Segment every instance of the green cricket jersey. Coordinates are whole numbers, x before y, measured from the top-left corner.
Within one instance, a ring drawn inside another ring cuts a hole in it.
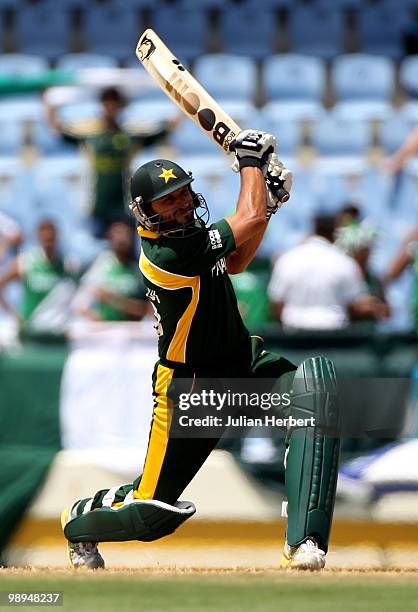
[[[86,273],[84,281],[88,284],[101,287],[113,293],[126,298],[131,298],[141,300],[145,300],[146,296],[146,291],[142,281],[138,274],[137,261],[121,262],[111,250],[107,250],[100,254],[91,267]],[[118,308],[103,301],[97,300],[95,307],[103,321],[114,321],[131,320],[130,316]]]
[[[114,215],[124,211],[127,189],[127,179],[129,172],[129,165],[132,154],[140,146],[145,147],[153,144],[168,133],[165,127],[152,134],[142,135],[132,135],[121,129],[111,130],[99,119],[97,120],[84,121],[63,133],[63,137],[67,142],[83,144],[90,158],[92,177],[92,215],[107,219],[111,219]]]
[[[29,319],[32,314],[37,307],[59,283],[62,280],[71,276],[62,258],[58,256],[51,262],[46,256],[44,252],[41,248],[36,248],[20,255],[19,260],[20,272],[22,276],[23,292],[22,311],[22,315],[25,321]]]
[[[139,228],[142,246],[139,266],[147,289],[147,294],[157,319],[156,329],[159,337],[159,359],[196,366],[203,366],[247,359],[250,348],[249,334],[241,319],[235,295],[227,270],[225,257],[236,249],[233,233],[227,221],[223,219],[207,228],[194,229],[190,235],[180,238],[159,235]]]

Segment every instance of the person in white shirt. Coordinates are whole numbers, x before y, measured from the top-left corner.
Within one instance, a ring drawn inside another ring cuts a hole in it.
[[[377,319],[385,317],[385,313],[380,300],[368,294],[360,268],[354,259],[344,253],[334,244],[335,218],[328,215],[319,215],[314,219],[315,233],[299,245],[281,256],[275,263],[268,290],[273,309],[273,313],[286,329],[324,330],[335,330],[347,327],[351,320],[362,319]]]

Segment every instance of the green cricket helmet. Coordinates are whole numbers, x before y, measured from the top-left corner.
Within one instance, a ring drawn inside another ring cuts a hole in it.
[[[180,189],[191,184],[194,179],[191,172],[187,172],[177,164],[169,160],[163,159],[157,159],[146,163],[136,170],[131,180],[131,196],[132,200],[129,208],[142,228],[161,234],[179,233],[183,235],[186,228],[195,224],[196,219],[206,222],[201,215],[197,214],[197,209],[203,207],[208,215],[207,206],[202,195],[194,193],[189,186],[193,199],[193,209],[194,213],[192,221],[180,225],[174,221],[168,221],[163,219],[160,214],[155,212],[152,208],[152,202],[169,195]]]

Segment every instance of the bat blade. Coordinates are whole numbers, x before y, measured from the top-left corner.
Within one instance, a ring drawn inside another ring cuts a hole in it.
[[[185,114],[191,118],[198,127],[210,137],[213,142],[222,149],[225,154],[231,154],[230,145],[241,129],[236,123],[207,92],[201,85],[173,54],[152,29],[147,29],[140,37],[136,51],[137,57],[145,69],[161,88]]]

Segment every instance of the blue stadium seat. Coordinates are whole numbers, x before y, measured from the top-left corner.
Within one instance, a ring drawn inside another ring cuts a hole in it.
[[[379,140],[381,145],[387,154],[391,154],[397,150],[410,133],[413,126],[411,122],[407,121],[403,116],[397,113],[393,113],[380,127],[379,134]]]
[[[88,68],[118,68],[118,61],[113,57],[106,55],[101,55],[86,53],[70,53],[72,54],[67,54],[59,58],[56,65],[58,69],[69,70],[76,70]]]
[[[140,34],[143,29],[143,25],[140,21],[137,11],[129,6],[124,5],[104,4],[93,5],[84,11],[83,22],[83,26],[86,49],[90,52],[98,54],[111,55],[121,61],[133,55]]]
[[[294,54],[271,55],[263,62],[262,71],[262,76],[264,85],[264,89],[268,98],[274,100],[311,100],[319,102],[323,96],[326,76],[324,63],[318,58]]]
[[[410,95],[417,97],[418,95],[418,55],[405,58],[401,63],[399,76],[400,82],[401,87]]]
[[[179,6],[183,9],[195,9],[197,4],[198,5],[200,10],[205,9],[205,10],[209,9],[220,8],[225,5],[225,0],[201,0],[197,3],[196,0],[178,0]]]
[[[291,121],[316,120],[323,116],[325,112],[323,106],[318,102],[310,100],[287,100],[283,101],[274,101],[266,104],[263,108],[263,112],[269,117],[275,120]]]
[[[1,135],[0,142],[0,154],[13,155],[18,155],[24,143],[24,125],[20,122],[13,122],[3,117],[0,121],[0,131]]]
[[[334,109],[335,113],[343,119],[374,120],[386,120],[392,113],[390,101],[395,89],[395,71],[392,61],[387,58],[362,54],[344,55],[334,61],[332,72],[332,82],[335,94],[338,102]]]
[[[273,12],[263,8],[256,11],[242,7],[233,6],[225,8],[221,14],[219,27],[223,49],[225,52],[249,56],[259,59],[264,57],[274,51],[277,30],[275,16]]]
[[[173,132],[170,138],[170,144],[177,150],[180,155],[185,155],[194,153],[199,154],[210,154],[216,151],[216,147],[212,141],[191,120],[185,120],[178,129]]]
[[[41,73],[49,69],[49,62],[43,57],[35,55],[10,53],[8,54],[4,54],[0,56],[0,75],[14,75],[18,76],[22,75],[33,75]]]
[[[206,12],[197,8],[189,9],[184,9],[180,7],[165,7],[160,9],[155,9],[152,14],[152,26],[174,54],[181,60],[184,58],[189,60],[194,58],[206,50],[206,42],[208,33],[207,28],[207,17]]]
[[[54,4],[37,4],[25,6],[23,10],[18,11],[15,16],[15,39],[18,50],[24,53],[33,54],[39,54],[51,59],[68,52],[70,43],[71,29],[71,17],[70,12],[56,3]]]
[[[335,59],[333,63],[331,76],[333,89],[337,100],[378,100],[389,101],[394,93],[395,83],[395,69],[393,63],[387,58],[374,56],[363,54],[348,54]]]
[[[314,0],[315,4],[323,8],[329,9],[333,9],[337,7],[339,9],[356,9],[361,7],[363,0]]]
[[[292,0],[263,0],[262,7],[275,10],[278,9],[285,9],[289,8],[292,4]],[[242,5],[243,7],[248,8],[255,9],[259,10],[260,6],[259,0],[243,0]]]
[[[325,9],[315,5],[303,5],[293,7],[289,16],[289,23],[288,27],[290,39],[290,46],[292,50],[297,53],[317,56],[326,59],[330,59],[343,52],[344,28],[344,23],[343,16],[340,10],[336,9]]]
[[[402,32],[407,18],[405,14],[401,9],[401,3],[397,3],[397,10],[392,10],[391,8],[380,3],[363,5],[358,15],[358,27],[361,50],[366,53],[385,56],[397,60],[402,56]]]
[[[333,108],[334,114],[344,120],[373,121],[371,120],[383,121],[390,117],[393,111],[391,104],[388,102],[376,100],[354,100],[338,102]]]
[[[74,154],[74,146],[70,144],[65,143],[63,139],[54,131],[50,127],[44,119],[39,119],[39,120],[31,122],[31,143],[44,155],[61,155],[66,153],[70,154]]]
[[[270,118],[266,113],[260,112],[254,120],[254,126],[258,128],[271,133],[276,136],[278,144],[278,153],[280,157],[293,156],[296,154],[298,149],[303,143],[301,124],[297,121],[290,121]]]
[[[340,119],[331,113],[327,116],[315,122],[312,128],[311,137],[312,143],[319,153],[323,155],[364,155],[371,144],[372,140],[371,126],[366,122]]]
[[[255,62],[250,58],[240,56],[224,54],[209,54],[199,57],[195,62],[193,72],[195,76],[215,98],[222,97],[231,99],[236,98],[240,98],[246,100],[253,100],[256,91],[257,79],[257,72]]]
[[[34,121],[43,118],[44,108],[40,97],[35,95],[33,96],[8,96],[0,99],[0,117],[6,118],[11,122]]]

